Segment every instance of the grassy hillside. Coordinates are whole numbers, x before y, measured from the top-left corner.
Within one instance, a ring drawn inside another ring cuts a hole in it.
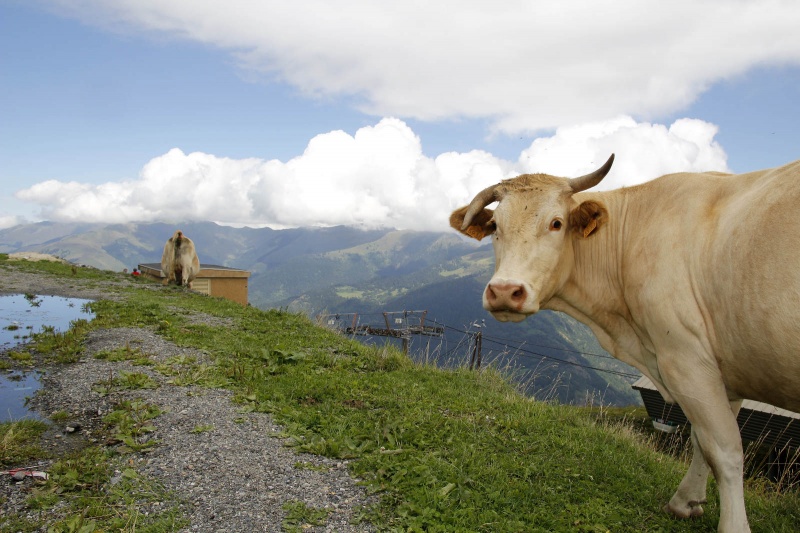
[[[415,337],[411,339],[410,350],[413,356],[446,365],[463,363],[470,355],[463,331],[476,329],[470,324],[480,323],[484,338],[482,351],[484,363],[514,372],[515,382],[520,384],[528,394],[543,399],[555,399],[562,403],[584,404],[593,402],[616,405],[638,404],[640,397],[630,386],[631,380],[592,368],[627,373],[637,373],[634,369],[610,357],[602,349],[589,329],[565,314],[543,311],[519,324],[506,324],[496,321],[481,306],[481,295],[490,273],[481,272],[479,276],[456,277],[437,281],[427,278],[415,286],[413,279],[405,286],[406,279],[384,280],[350,287],[334,286],[285,302],[286,307],[312,312],[307,306],[314,305],[328,313],[342,313],[359,312],[364,321],[381,321],[381,311],[428,310],[427,320],[448,326],[444,338]],[[373,342],[384,343],[384,339],[377,338]],[[585,354],[600,354],[596,357]]]
[[[686,522],[674,520],[660,510],[680,480],[686,464],[654,449],[648,438],[624,424],[616,425],[584,409],[531,400],[521,395],[496,371],[471,372],[462,368],[448,370],[415,363],[393,349],[370,348],[319,327],[303,315],[250,308],[172,288],[146,291],[143,287],[123,290],[112,300],[101,300],[91,305],[97,317],[88,327],[150,327],[173,342],[205,350],[215,359],[212,368],[204,369],[205,383],[230,387],[243,408],[272,413],[298,450],[351,459],[350,468],[379,498],[379,503],[363,512],[380,530],[411,531],[601,531],[703,532],[715,530],[718,519],[718,497],[712,481],[705,518]],[[800,497],[796,491],[778,495],[766,481],[748,481],[746,497],[753,532],[800,532]],[[196,312],[225,319],[225,328],[193,323],[187,317]],[[55,275],[71,277],[68,266],[13,266],[0,260],[0,268],[46,268]],[[58,496],[78,506],[92,497],[87,493],[82,501],[71,492]],[[94,275],[81,270],[70,282]]]

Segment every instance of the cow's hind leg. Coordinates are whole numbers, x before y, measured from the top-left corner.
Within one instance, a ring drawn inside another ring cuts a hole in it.
[[[691,463],[676,492],[664,509],[679,518],[695,518],[703,515],[703,509],[702,504],[706,503],[706,494],[707,482],[710,469],[700,446],[694,428],[691,432],[692,448],[692,458]]]
[[[696,433],[692,427],[691,435],[693,451],[691,463],[687,472],[669,503],[665,507],[666,511],[680,518],[693,518],[702,516],[704,511],[702,506],[706,501],[706,492],[708,475],[711,471],[698,441]],[[734,417],[738,415],[741,405],[741,401],[734,401],[729,403]]]
[[[707,477],[707,468],[711,469],[716,479],[720,496],[720,519],[718,532],[723,533],[745,533],[750,531],[744,503],[743,484],[743,452],[741,438],[734,411],[738,412],[739,402],[729,403],[720,375],[711,377],[698,369],[689,369],[688,373],[668,375],[662,374],[670,391],[681,406],[693,426],[693,442],[697,447],[690,469],[668,505],[670,511],[679,515],[698,516],[702,510],[693,515],[692,510],[704,499],[705,491],[700,485]]]

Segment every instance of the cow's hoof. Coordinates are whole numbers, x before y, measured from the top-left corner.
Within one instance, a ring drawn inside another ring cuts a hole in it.
[[[690,501],[681,506],[676,506],[671,502],[664,506],[664,511],[680,519],[689,519],[701,517],[704,513],[702,505],[706,501]]]

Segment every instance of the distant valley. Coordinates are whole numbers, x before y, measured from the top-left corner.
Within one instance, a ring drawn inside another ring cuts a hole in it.
[[[209,222],[182,224],[179,228],[195,241],[201,262],[250,270],[249,298],[252,305],[262,308],[282,308],[315,316],[321,313],[358,313],[361,320],[380,320],[383,311],[427,310],[426,321],[448,326],[444,337],[412,337],[411,356],[435,360],[440,364],[462,364],[469,356],[471,336],[463,331],[476,332],[481,327],[483,364],[493,364],[511,371],[528,393],[566,403],[598,403],[624,405],[639,402],[638,394],[629,387],[630,378],[619,375],[638,372],[604,353],[588,328],[565,315],[544,311],[520,324],[501,324],[481,308],[481,292],[493,269],[493,254],[490,245],[477,246],[454,233],[370,230],[346,227],[286,229],[282,230],[228,227]],[[75,263],[108,270],[130,270],[140,263],[159,262],[164,243],[178,227],[162,223],[94,224],[71,224],[44,222],[0,230],[0,253],[31,251],[53,254]],[[386,342],[382,337],[371,341]]]

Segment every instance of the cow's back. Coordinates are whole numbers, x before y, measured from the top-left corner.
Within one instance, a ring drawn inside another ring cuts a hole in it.
[[[187,271],[188,282],[189,281],[193,280],[199,271],[200,268],[199,261],[193,241],[187,237],[183,236],[179,247],[175,246],[175,264],[180,266],[181,271]]]

